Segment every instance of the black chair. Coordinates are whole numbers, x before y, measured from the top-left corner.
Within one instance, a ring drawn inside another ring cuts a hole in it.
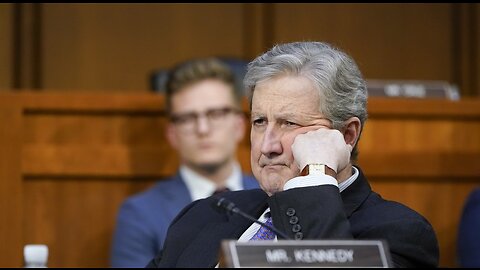
[[[242,91],[242,95],[245,95],[243,84],[243,79],[246,73],[248,62],[244,60],[236,58],[230,57],[216,57],[224,63],[231,69],[234,74],[235,80],[235,84],[238,91]],[[150,90],[155,92],[164,93],[169,70],[167,69],[159,69],[152,72],[150,76]]]

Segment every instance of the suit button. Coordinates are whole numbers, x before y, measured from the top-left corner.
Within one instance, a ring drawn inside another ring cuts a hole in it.
[[[296,234],[295,232],[294,238],[295,240],[299,240],[303,239],[303,233],[299,232],[297,232]]]
[[[297,224],[298,222],[298,217],[294,216],[292,216],[289,221],[290,224]]]
[[[296,224],[292,226],[292,231],[296,233],[296,232],[300,232],[301,228],[302,227],[298,224]]]
[[[295,209],[291,208],[288,208],[286,214],[288,216],[294,216],[295,214]]]

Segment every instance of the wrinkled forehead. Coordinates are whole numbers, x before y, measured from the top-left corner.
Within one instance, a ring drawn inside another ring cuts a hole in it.
[[[257,84],[253,93],[251,104],[251,113],[262,113],[273,112],[285,114],[294,113],[301,111],[307,113],[319,112],[319,92],[310,79],[302,76],[281,76],[261,82],[262,83]]]

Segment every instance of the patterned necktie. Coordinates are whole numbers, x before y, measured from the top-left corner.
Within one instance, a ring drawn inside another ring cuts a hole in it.
[[[250,240],[250,241],[263,240],[273,240],[275,237],[275,233],[266,227],[265,226],[261,226],[259,230],[256,233]],[[272,226],[273,226],[272,220],[271,216],[270,218],[269,216],[265,222],[265,224]]]

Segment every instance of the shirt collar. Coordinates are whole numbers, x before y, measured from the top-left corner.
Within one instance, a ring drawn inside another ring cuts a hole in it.
[[[352,166],[354,172],[351,177],[350,177],[346,180],[338,184],[340,185],[338,186],[340,191],[341,192],[351,185],[358,177],[359,176],[359,172],[357,168],[354,166]]]
[[[186,166],[181,164],[179,172],[187,187],[189,191],[193,201],[211,196],[217,188],[215,184],[207,178],[197,173]],[[243,189],[242,176],[241,169],[238,163],[234,161],[233,165],[233,169],[231,175],[226,179],[225,186],[232,191],[240,190]]]

